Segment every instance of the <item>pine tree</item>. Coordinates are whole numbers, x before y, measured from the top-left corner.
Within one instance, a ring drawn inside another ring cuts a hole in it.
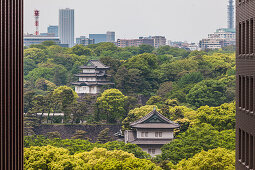
[[[109,135],[109,128],[106,128],[100,132],[97,139],[98,142],[103,143],[109,142],[111,139],[111,137]]]

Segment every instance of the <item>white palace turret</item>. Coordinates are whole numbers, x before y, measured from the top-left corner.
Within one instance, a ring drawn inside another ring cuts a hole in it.
[[[79,67],[82,69],[82,73],[75,75],[76,76],[79,78],[79,81],[71,84],[75,85],[75,90],[77,94],[96,94],[101,93],[101,90],[102,86],[111,85],[115,85],[106,79],[110,76],[106,74],[106,72],[109,68],[99,61],[97,60],[90,60],[87,65]]]

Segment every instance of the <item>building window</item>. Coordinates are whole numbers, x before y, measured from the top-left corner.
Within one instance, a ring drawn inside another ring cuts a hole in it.
[[[141,135],[141,137],[148,137],[148,132],[142,132]]]
[[[246,76],[246,83],[245,81],[246,86],[245,91],[246,91],[245,94],[246,99],[245,100],[245,110],[247,110],[248,112],[249,108],[249,93],[250,95],[249,91],[250,87],[249,89],[250,82],[249,84],[249,78],[250,77]]]
[[[239,98],[238,105],[241,109],[242,104],[241,106],[241,100],[242,102],[241,97],[242,93],[240,92],[242,92],[241,87],[242,87],[242,83],[240,82],[242,82],[241,75],[239,75],[239,97],[238,95]]]
[[[254,148],[255,150],[254,145],[254,140],[253,135],[250,135],[250,154],[249,158],[250,156],[250,161],[249,166],[250,164],[250,169],[253,169],[254,167],[254,161],[253,163],[254,159]]]
[[[155,149],[148,149],[148,153],[151,154],[155,154]]]
[[[245,40],[245,29],[246,31],[245,27],[245,23],[243,23],[242,34],[242,54],[245,54],[246,50],[245,52],[245,45],[246,47]]]
[[[250,30],[249,21],[250,20],[246,21],[246,54],[249,54],[250,53],[250,49],[248,48],[250,48],[250,44],[248,43],[250,43],[250,39],[249,34],[250,36],[249,32]]]
[[[242,96],[241,94],[242,98],[241,103],[242,103],[242,107],[244,110],[245,106],[245,78],[246,77],[242,76],[242,86],[241,91],[242,89]]]
[[[252,55],[253,51],[253,37],[254,39],[253,34],[253,30],[254,32],[253,27],[253,19],[251,19],[250,24],[250,52]]]
[[[249,101],[250,105],[250,110],[249,108],[250,112],[253,112],[253,100],[254,96],[253,92],[254,94],[253,86],[253,82],[254,80],[252,76],[250,79],[250,98],[249,96],[250,100],[250,103]]]
[[[155,132],[155,137],[162,137],[162,132]]]

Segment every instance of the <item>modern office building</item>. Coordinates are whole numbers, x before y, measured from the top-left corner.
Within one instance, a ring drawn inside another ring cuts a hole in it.
[[[95,40],[93,39],[86,38],[86,36],[81,36],[78,38],[76,38],[76,44],[80,44],[86,46],[91,44],[95,44]]]
[[[41,44],[43,42],[48,41],[52,41],[56,43],[56,44],[60,44],[60,40],[57,36],[56,38],[52,33],[52,36],[47,36],[41,35],[43,36],[39,35],[41,36],[31,35],[25,35],[24,38],[24,46],[27,46]]]
[[[59,35],[61,42],[61,44],[69,44],[69,47],[73,47],[74,45],[74,9],[72,9],[66,8],[68,9],[60,9],[59,12]]]
[[[55,38],[56,37],[60,36],[58,34],[58,26],[49,26],[47,29],[47,33],[50,34],[54,34]]]
[[[1,30],[0,35],[0,81],[0,170],[23,170],[23,101],[23,15],[23,0],[1,0],[0,6],[1,12],[1,19],[0,26]]]
[[[105,34],[89,34],[89,39],[94,39],[95,43],[95,44],[103,42],[107,42],[107,35]]]
[[[237,82],[236,87],[236,145],[236,170],[250,170],[255,169],[255,104],[255,88],[254,90],[255,84],[255,43],[254,39],[255,31],[254,25],[255,17],[255,0],[236,0],[236,9],[237,13],[236,18],[237,40],[236,63],[236,78]]]
[[[111,42],[114,43],[115,41],[115,32],[111,31],[107,31],[106,36],[106,40],[107,42]]]

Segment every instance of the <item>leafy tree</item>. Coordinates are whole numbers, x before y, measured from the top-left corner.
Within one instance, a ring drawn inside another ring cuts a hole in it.
[[[158,48],[156,52],[156,53],[160,55],[169,54],[173,56],[173,57],[180,58],[186,58],[189,54],[189,52],[183,49],[171,47],[169,46],[162,46]]]
[[[37,117],[33,114],[27,113],[24,117],[24,136],[30,136],[35,135],[34,128],[37,128],[35,127],[39,126],[39,121]]]
[[[65,119],[70,119],[70,112],[68,112],[68,105],[69,107],[72,103],[76,102],[76,100],[78,97],[77,93],[73,91],[73,89],[69,87],[65,86],[61,86],[57,88],[56,88],[53,93],[53,98],[55,98],[57,102],[61,105],[61,109],[65,114]]]
[[[55,132],[49,132],[47,133],[47,137],[50,139],[61,138],[61,134],[57,131]]]
[[[201,73],[199,72],[190,72],[192,73],[185,74],[185,75],[181,77],[182,78],[178,80],[177,84],[182,88],[189,84],[194,84],[199,82],[203,80],[203,77]]]
[[[169,82],[165,82],[161,84],[160,85],[159,89],[157,91],[157,95],[162,96],[160,97],[165,97],[172,91],[173,87],[172,88],[172,83],[170,80]]]
[[[24,59],[24,76],[28,75],[28,73],[37,67],[37,66],[34,60],[33,59],[25,58]]]
[[[37,147],[25,148],[24,153],[24,168],[27,169],[153,169],[157,170],[162,169],[157,166],[149,160],[136,158],[134,155],[120,150],[110,151],[105,150],[107,149],[100,148],[96,148],[89,152],[78,153],[74,155],[70,155],[67,149],[61,148],[57,148],[50,146],[46,146],[42,147]]]
[[[143,106],[139,108],[136,108],[132,110],[131,109],[127,116],[122,122],[122,129],[125,130],[130,129],[130,128],[129,124],[137,120],[138,120],[148,114],[152,111],[153,111],[154,107],[157,107],[154,105],[145,105],[147,106]]]
[[[60,138],[50,139],[49,138],[42,136],[25,136],[24,141],[24,145],[27,149],[33,146],[46,146],[50,145],[55,147],[68,149],[71,155],[82,152],[94,150],[92,149],[96,147],[99,148],[105,148],[108,150],[122,150],[126,152],[134,154],[137,158],[145,159],[146,158],[150,158],[150,156],[139,147],[136,145],[128,143],[126,144],[123,142],[116,141],[110,142],[104,143],[106,144],[96,143],[92,143],[87,140],[77,139],[58,139]]]
[[[110,141],[111,139],[111,137],[109,135],[109,128],[105,128],[105,129],[101,131],[98,135],[97,141],[101,143],[105,143]]]
[[[76,45],[70,49],[73,51],[71,52],[79,56],[83,55],[86,56],[91,56],[93,52],[92,50],[88,48],[83,46],[84,45]]]
[[[101,54],[101,53],[106,52],[115,52],[119,49],[118,48],[115,44],[109,42],[105,42],[103,43],[98,43],[96,48],[94,49],[94,53],[98,56],[102,55]]]
[[[116,122],[117,120],[121,120],[120,121],[124,118],[125,111],[124,107],[125,101],[127,97],[122,94],[121,91],[120,91],[116,89],[107,89],[109,90],[105,90],[102,94],[97,100],[97,105],[99,109],[100,120],[104,119],[109,123]]]
[[[42,42],[42,45],[45,46],[51,46],[56,45],[56,42],[52,41],[46,41]]]
[[[223,130],[234,129],[235,127],[235,117],[236,111],[235,113],[236,108],[234,103],[225,103],[218,107],[214,107],[204,106],[200,107],[197,112],[197,118],[198,122],[196,123],[206,123],[210,124],[216,128],[218,130]]]
[[[139,46],[138,49],[139,54],[148,53],[152,53],[152,52],[154,49],[154,47],[150,45],[143,44]]]
[[[88,138],[86,136],[87,132],[82,130],[76,130],[75,134],[73,135],[72,139],[84,139],[88,140]]]
[[[199,169],[226,170],[231,170],[235,169],[235,152],[222,148],[218,148],[216,149],[210,150],[206,152],[207,151],[203,151],[190,158],[187,160],[185,159],[178,163],[177,166],[173,167],[175,169],[188,169],[186,170],[193,169]]]
[[[183,159],[187,159],[192,157],[203,150],[207,151],[211,149],[214,149],[220,147],[225,148],[230,150],[234,150],[235,148],[235,130],[228,130],[219,132],[215,128],[208,124],[201,124],[190,128],[185,132],[176,137],[179,139],[176,139],[170,143],[165,145],[161,148],[162,152],[162,154],[160,157],[161,160],[168,160],[175,164],[176,164]]]
[[[30,49],[25,49],[24,52],[24,58],[27,59],[32,59],[35,63],[36,64],[43,62],[45,62],[46,61],[48,57],[44,51],[45,50],[43,50],[36,48],[28,48]]]
[[[226,86],[222,83],[218,81],[212,80],[205,80],[197,84],[192,88],[187,96],[187,102],[197,107],[208,105],[211,106],[218,106],[221,104],[225,103],[227,100],[226,96],[225,95],[226,90]]]
[[[40,78],[36,80],[35,85],[36,88],[44,91],[51,91],[55,89],[56,87],[57,86],[53,83],[43,78]]]

